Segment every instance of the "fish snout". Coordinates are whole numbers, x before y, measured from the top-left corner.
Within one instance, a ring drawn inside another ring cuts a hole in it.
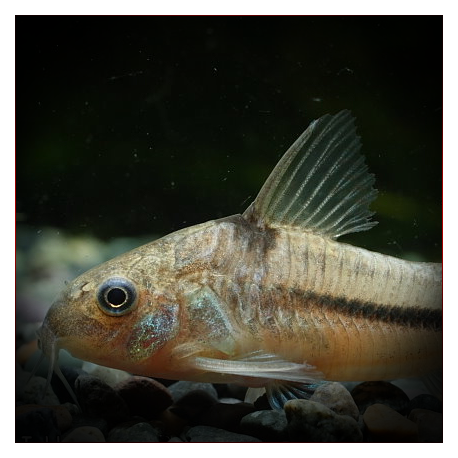
[[[46,318],[42,325],[36,332],[38,339],[38,347],[43,353],[47,357],[51,358],[56,351],[56,337],[54,333],[50,328]]]
[[[71,307],[68,307],[68,300],[66,291],[64,291],[53,303],[48,310],[41,327],[36,332],[38,339],[38,346],[45,356],[52,360],[56,358],[62,343],[72,332],[71,328],[74,321]]]

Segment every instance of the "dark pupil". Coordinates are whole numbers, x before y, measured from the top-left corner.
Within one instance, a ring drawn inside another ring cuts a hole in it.
[[[118,306],[122,305],[126,300],[127,299],[125,291],[119,288],[112,288],[108,293],[106,297],[108,301],[111,305]]]

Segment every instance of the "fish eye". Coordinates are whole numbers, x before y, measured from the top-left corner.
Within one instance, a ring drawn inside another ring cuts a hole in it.
[[[121,316],[133,310],[137,301],[137,295],[136,288],[132,282],[124,278],[119,277],[115,277],[107,280],[100,286],[97,295],[98,307],[105,313],[112,316]]]

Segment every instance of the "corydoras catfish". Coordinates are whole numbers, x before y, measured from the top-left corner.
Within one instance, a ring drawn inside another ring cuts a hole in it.
[[[265,387],[272,407],[279,408],[289,399],[306,396],[311,386],[322,381],[362,381],[385,380],[442,373],[442,264],[407,261],[335,241],[341,235],[370,229],[374,224],[369,206],[375,198],[374,180],[359,152],[360,144],[350,112],[345,110],[335,115],[325,115],[314,121],[281,158],[252,204],[243,213],[185,228],[124,254],[86,272],[69,284],[50,309],[38,333],[40,349],[51,359],[50,368],[62,376],[57,364],[59,349],[64,348],[81,359],[142,375],[169,379],[242,384],[254,388]]]

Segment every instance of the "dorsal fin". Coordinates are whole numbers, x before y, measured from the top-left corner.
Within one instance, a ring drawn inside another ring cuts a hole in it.
[[[349,110],[344,110],[334,115],[327,114],[312,122],[302,135],[297,139],[280,160],[266,181],[255,200],[242,216],[261,227],[294,226],[333,239],[347,233],[367,230],[378,223],[369,219],[374,214],[369,209],[370,203],[375,199],[377,192],[372,186],[375,180],[373,175],[368,173],[364,158],[359,152],[361,146],[360,139],[356,134],[354,120]]]

